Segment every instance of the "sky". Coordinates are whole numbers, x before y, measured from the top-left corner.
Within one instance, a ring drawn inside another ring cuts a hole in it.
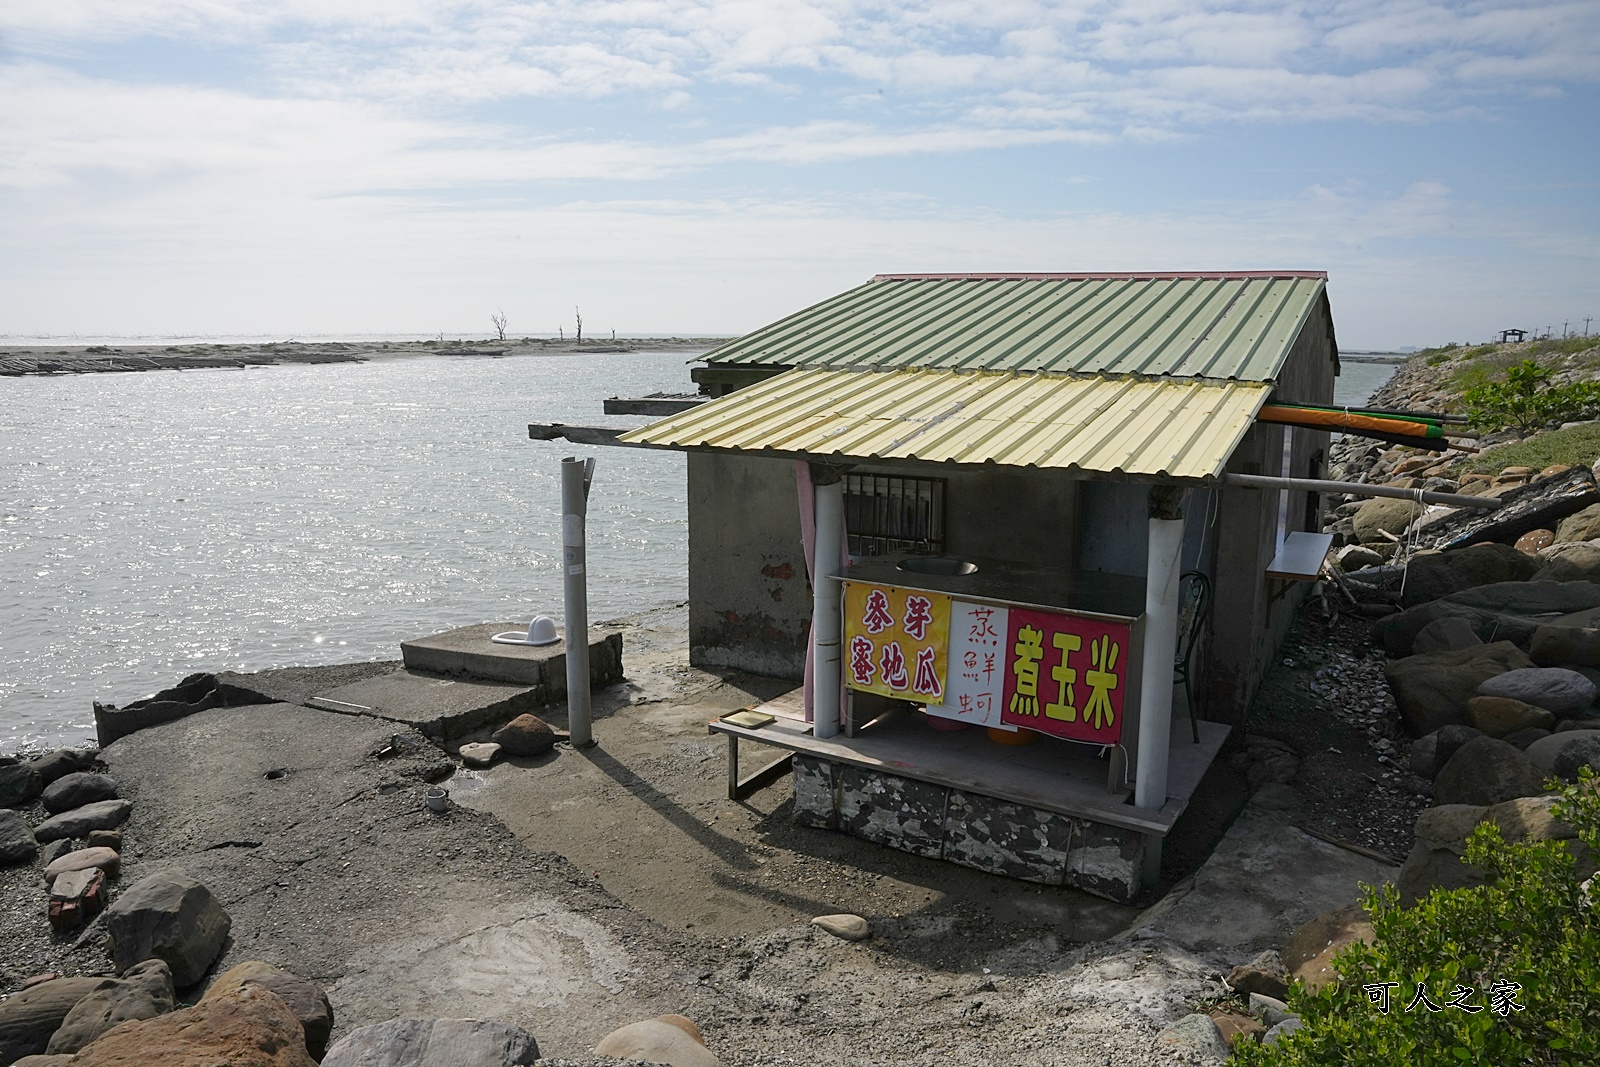
[[[1502,328],[1600,330],[1600,3],[1407,0],[931,0],[915,4],[853,0],[8,0],[0,6],[0,335],[476,333],[502,310],[513,336],[571,334],[580,308],[587,334],[737,334],[890,271],[1325,269],[1341,348],[1376,349],[1483,340]]]

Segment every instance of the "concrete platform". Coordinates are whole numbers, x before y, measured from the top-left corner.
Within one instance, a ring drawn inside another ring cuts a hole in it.
[[[485,727],[499,725],[525,712],[537,713],[545,704],[540,688],[493,681],[458,679],[404,669],[336,687],[305,700],[307,706],[331,712],[376,718],[413,727],[434,740],[445,743],[464,738]]]
[[[402,660],[406,668],[451,676],[507,682],[540,690],[540,703],[553,703],[566,699],[566,640],[542,647],[495,644],[490,639],[495,634],[510,631],[526,632],[527,623],[501,622],[472,625],[401,643]],[[621,632],[593,630],[589,633],[591,686],[598,689],[623,680]]]

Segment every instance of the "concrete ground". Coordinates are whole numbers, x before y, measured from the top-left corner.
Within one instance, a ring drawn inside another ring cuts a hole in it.
[[[1288,811],[1253,804],[1205,865],[1169,899],[1142,913],[1076,892],[1015,882],[792,824],[787,781],[736,804],[725,797],[724,742],[703,729],[713,715],[773,696],[782,683],[708,675],[686,665],[682,612],[665,611],[631,620],[625,631],[628,683],[597,695],[596,746],[464,773],[417,732],[392,722],[283,703],[213,710],[133,735],[106,749],[105,760],[137,806],[128,826],[123,884],[164,866],[183,868],[213,887],[233,915],[232,941],[217,968],[261,957],[327,985],[337,1013],[336,1032],[397,1015],[472,1016],[516,1022],[537,1035],[547,1056],[578,1060],[614,1026],[673,1010],[695,1018],[724,1064],[1135,1064],[1176,1062],[1153,1044],[1158,1029],[1221,990],[1216,975],[1281,942],[1302,918],[1355,900],[1355,882],[1386,877],[1383,866],[1294,831]],[[848,944],[807,925],[811,916],[843,909],[868,917],[874,937]],[[444,815],[427,812],[421,794],[430,781],[447,781],[457,803]],[[58,943],[55,957],[79,964],[92,957],[93,934],[74,952]]]

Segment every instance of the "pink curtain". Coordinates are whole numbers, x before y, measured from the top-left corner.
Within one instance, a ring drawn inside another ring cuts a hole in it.
[[[815,547],[814,489],[808,462],[796,460],[795,469],[804,556],[808,579],[814,584],[816,580],[812,564]],[[804,687],[805,721],[812,722],[814,713],[813,686],[814,644],[814,626],[807,629]],[[843,573],[849,564],[847,532],[843,516],[841,514],[841,557],[838,563],[839,572]],[[845,688],[841,672],[840,707],[844,708]]]

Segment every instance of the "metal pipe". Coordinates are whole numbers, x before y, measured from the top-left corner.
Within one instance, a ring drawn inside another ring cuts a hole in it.
[[[840,730],[841,644],[842,624],[839,583],[836,578],[843,550],[842,540],[844,487],[841,479],[827,484],[813,484],[815,531],[812,567],[813,601],[813,735],[818,738],[834,737]]]
[[[1150,810],[1161,810],[1167,799],[1168,765],[1176,646],[1180,571],[1184,519],[1151,517],[1148,521],[1147,570],[1135,789],[1135,806]]]
[[[593,746],[586,574],[586,506],[595,460],[569,457],[562,460],[561,469],[562,520],[564,575],[565,661],[570,742],[576,748]]]
[[[1222,483],[1244,487],[1348,494],[1414,500],[1418,498],[1419,491],[1396,487],[1326,480],[1273,476],[1226,473],[1218,478]],[[1421,502],[1491,510],[1504,506],[1500,499],[1427,491],[1420,491]]]

